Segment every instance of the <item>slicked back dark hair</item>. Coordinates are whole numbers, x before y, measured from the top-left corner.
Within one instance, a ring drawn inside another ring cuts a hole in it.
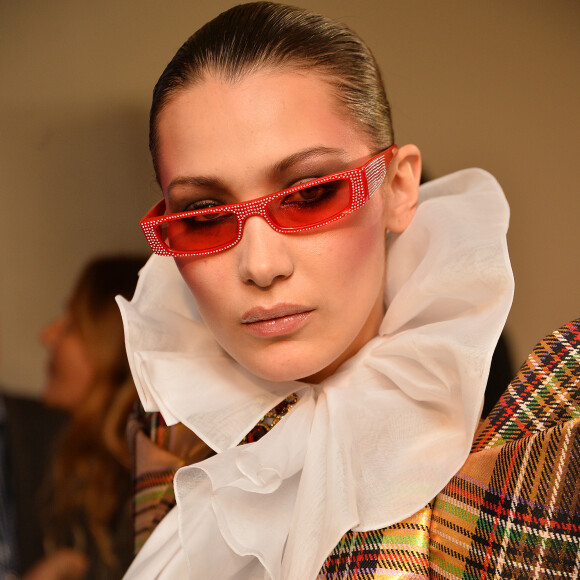
[[[347,114],[363,131],[377,152],[391,145],[394,141],[389,105],[376,61],[365,43],[347,26],[299,8],[268,2],[254,2],[236,6],[224,12],[203,26],[185,42],[165,69],[155,86],[150,114],[150,134],[149,143],[155,169],[157,173],[157,122],[160,113],[176,94],[184,89],[202,82],[206,75],[214,74],[229,82],[235,82],[245,75],[265,69],[307,70],[325,77],[334,89],[337,98]]]

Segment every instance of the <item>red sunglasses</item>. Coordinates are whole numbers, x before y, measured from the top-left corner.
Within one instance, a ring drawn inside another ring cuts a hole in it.
[[[322,177],[287,189],[245,202],[165,215],[165,203],[163,199],[146,214],[140,223],[151,249],[157,254],[178,257],[208,255],[229,249],[241,240],[245,220],[254,215],[261,216],[275,231],[288,234],[301,232],[324,226],[360,209],[377,190],[383,182],[390,162],[398,150],[395,144],[360,166]]]

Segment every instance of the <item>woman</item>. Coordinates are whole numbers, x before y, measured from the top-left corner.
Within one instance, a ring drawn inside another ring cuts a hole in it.
[[[155,255],[143,270],[133,303],[121,301],[130,365],[145,410],[196,434],[209,448],[183,460],[173,482],[177,505],[162,518],[127,573],[127,578],[283,578],[370,577],[385,557],[384,538],[390,527],[409,520],[409,529],[428,529],[432,499],[443,489],[467,458],[480,413],[490,358],[508,312],[513,289],[505,241],[509,209],[495,179],[481,170],[466,170],[426,185],[419,205],[420,151],[413,145],[395,146],[387,99],[374,58],[360,39],[346,27],[299,9],[262,2],[233,7],[203,27],[181,47],[156,84],[151,112],[150,147],[163,198],[141,222]],[[379,549],[364,558],[357,546],[370,540],[380,536]],[[418,575],[428,569],[426,542],[417,555]],[[157,422],[152,439],[161,444]],[[166,448],[156,456],[167,460]]]
[[[49,353],[49,361],[43,399],[46,405],[64,411],[71,416],[59,442],[46,483],[46,497],[42,511],[46,556],[25,575],[26,580],[67,578],[121,578],[131,556],[129,451],[125,434],[127,417],[137,397],[125,355],[122,323],[115,301],[118,294],[131,298],[144,259],[134,256],[110,256],[93,259],[83,270],[71,294],[65,313],[43,329],[42,339]]]

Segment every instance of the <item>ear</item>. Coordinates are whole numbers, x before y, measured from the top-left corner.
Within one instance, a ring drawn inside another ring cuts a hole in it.
[[[390,163],[386,177],[385,206],[385,225],[388,230],[399,233],[405,230],[410,223],[417,209],[419,187],[421,172],[421,155],[419,150],[415,145],[409,144],[400,148]]]

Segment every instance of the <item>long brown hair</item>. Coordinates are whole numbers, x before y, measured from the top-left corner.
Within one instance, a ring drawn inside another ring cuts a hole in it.
[[[150,147],[154,165],[157,172],[157,123],[159,114],[178,92],[203,81],[205,75],[214,73],[233,83],[243,75],[267,68],[311,71],[321,75],[328,80],[345,111],[367,136],[377,151],[392,145],[394,140],[390,109],[379,69],[373,55],[361,38],[345,25],[299,8],[268,2],[253,2],[236,6],[224,12],[194,33],[181,47],[167,66],[155,86],[150,114]]]
[[[45,516],[47,550],[68,545],[87,552],[95,548],[99,560],[107,569],[118,570],[120,563],[116,554],[112,531],[131,486],[129,471],[130,457],[125,432],[127,418],[136,399],[136,393],[125,353],[122,320],[114,298],[119,294],[130,299],[134,291],[139,270],[144,264],[145,258],[132,256],[111,256],[94,259],[83,270],[73,290],[69,304],[70,313],[86,346],[95,371],[95,377],[88,396],[73,413],[60,441],[45,488],[46,501]]]

